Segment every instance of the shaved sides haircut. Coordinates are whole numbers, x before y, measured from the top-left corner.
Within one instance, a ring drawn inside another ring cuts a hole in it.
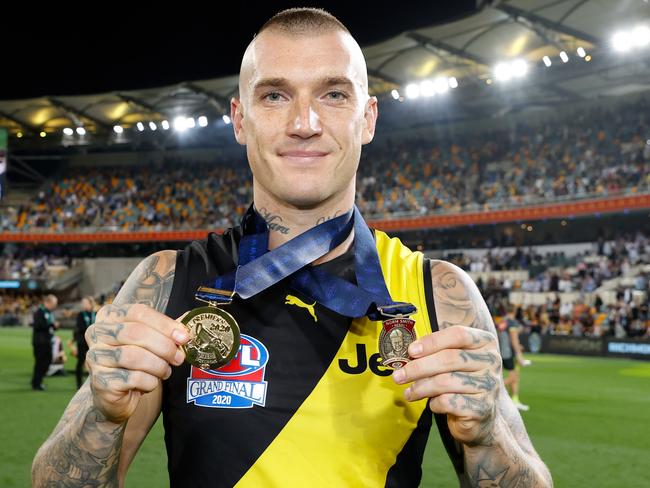
[[[258,35],[264,31],[271,29],[278,30],[284,33],[292,35],[302,35],[324,33],[334,31],[342,31],[349,34],[348,29],[334,16],[323,9],[315,8],[291,8],[282,11],[276,14],[267,21],[258,31]]]

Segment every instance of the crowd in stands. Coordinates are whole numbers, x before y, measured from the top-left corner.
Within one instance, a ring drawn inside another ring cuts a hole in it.
[[[650,239],[640,232],[633,236],[624,236],[615,241],[601,241],[595,244],[593,250],[579,254],[569,259],[562,253],[553,253],[543,256],[531,251],[518,250],[514,252],[495,255],[490,252],[478,259],[462,255],[453,256],[452,261],[470,271],[511,270],[527,270],[530,274],[528,279],[519,281],[509,278],[499,280],[491,278],[485,282],[479,277],[477,283],[495,317],[504,315],[510,306],[509,293],[513,291],[534,292],[553,292],[544,305],[530,305],[519,308],[517,314],[519,320],[530,329],[543,333],[581,336],[650,337],[650,317],[648,313],[648,300],[650,296]],[[618,282],[612,291],[614,298],[606,301],[600,296],[608,292],[600,288],[606,281],[619,278]],[[578,299],[561,301],[558,293],[577,292]]]
[[[17,255],[11,254],[0,254],[0,280],[19,280],[46,279],[62,272],[69,268],[72,262],[71,258],[66,256],[61,257],[45,254],[27,256],[22,252]]]
[[[570,199],[615,194],[621,191],[650,192],[650,146],[646,142],[650,136],[649,103],[642,101],[612,109],[591,108],[536,126],[518,125],[515,129],[471,134],[441,135],[431,138],[379,142],[364,149],[357,180],[357,204],[367,217],[388,217],[404,214],[485,210],[566,198]],[[119,166],[108,168],[68,168],[64,177],[48,182],[27,206],[6,210],[0,218],[0,231],[27,231],[35,228],[49,230],[107,228],[117,230],[222,228],[238,221],[252,198],[250,171],[245,162],[228,166],[221,163],[169,162],[141,167]]]

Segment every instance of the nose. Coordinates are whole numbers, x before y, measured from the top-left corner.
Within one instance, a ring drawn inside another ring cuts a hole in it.
[[[294,101],[288,126],[288,132],[291,137],[303,139],[307,139],[312,137],[321,135],[322,129],[319,117],[312,105],[312,101],[307,98],[298,98]]]

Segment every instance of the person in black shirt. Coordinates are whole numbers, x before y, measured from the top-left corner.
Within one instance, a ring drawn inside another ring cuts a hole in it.
[[[58,304],[58,300],[56,296],[51,294],[45,296],[42,304],[39,305],[33,316],[33,335],[32,342],[34,351],[35,361],[34,369],[32,379],[32,389],[41,391],[45,389],[42,383],[44,377],[52,360],[52,347],[53,331],[59,324],[54,319],[53,311],[55,310]]]
[[[93,296],[88,296],[81,299],[82,309],[77,316],[74,338],[77,346],[77,357],[76,374],[77,388],[79,389],[82,384],[83,369],[85,362],[88,346],[85,339],[85,332],[88,327],[95,322],[95,302]]]

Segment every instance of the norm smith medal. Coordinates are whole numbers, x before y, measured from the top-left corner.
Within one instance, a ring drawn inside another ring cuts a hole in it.
[[[412,359],[408,356],[408,346],[417,339],[416,334],[414,329],[415,321],[407,317],[398,317],[388,319],[383,321],[382,328],[379,338],[379,350],[384,366],[395,369],[399,369]]]
[[[187,362],[201,369],[217,369],[226,364],[236,355],[240,344],[240,329],[234,318],[224,310],[210,306],[192,309],[182,320],[188,330],[190,338],[187,344],[182,346],[185,353]]]

